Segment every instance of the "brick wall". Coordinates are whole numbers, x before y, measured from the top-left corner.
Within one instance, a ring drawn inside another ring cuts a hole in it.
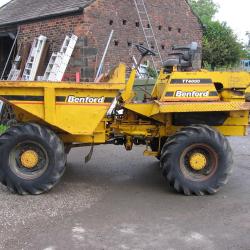
[[[35,36],[42,34],[48,37],[50,44],[50,52],[59,50],[64,38],[67,33],[75,33],[79,39],[68,68],[68,73],[81,72],[83,82],[93,80],[98,64],[100,61],[110,33],[114,28],[114,35],[112,41],[105,63],[105,69],[108,70],[120,62],[124,62],[131,66],[131,55],[137,55],[136,51],[132,48],[132,43],[144,43],[144,38],[141,25],[138,26],[139,19],[134,4],[133,0],[120,1],[114,0],[97,0],[85,9],[83,14],[79,15],[55,18],[21,25],[21,30],[19,43],[32,42]],[[152,22],[156,35],[162,56],[166,59],[171,47],[175,44],[184,45],[194,41],[201,43],[202,33],[201,26],[197,19],[193,14],[185,0],[145,0]],[[152,44],[153,48],[156,45]]]
[[[75,33],[75,27],[79,27],[83,26],[84,21],[83,20],[83,15],[74,15],[72,16],[60,17],[51,19],[38,21],[20,25],[20,34],[18,40],[18,44],[24,44],[33,42],[34,38],[42,34],[48,38],[49,46],[49,53],[46,61],[48,62],[52,52],[58,52],[67,34]],[[75,50],[71,61],[74,61],[79,53],[80,49],[78,45]],[[66,70],[69,72],[80,72],[81,68],[78,67]]]

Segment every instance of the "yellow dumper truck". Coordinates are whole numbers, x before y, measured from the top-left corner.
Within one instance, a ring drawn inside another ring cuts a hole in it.
[[[201,71],[193,72],[189,70],[192,60],[192,50],[181,49],[177,59],[168,60],[159,75],[152,92],[142,102],[134,101],[135,94],[133,90],[137,69],[133,69],[128,80],[126,81],[126,66],[121,64],[97,83],[89,83],[77,84],[68,83],[5,81],[0,82],[0,99],[12,106],[16,116],[17,123],[9,128],[0,138],[0,180],[2,184],[7,186],[12,192],[20,194],[41,194],[51,189],[59,182],[66,168],[66,156],[70,149],[74,147],[107,144],[124,145],[126,150],[132,150],[135,145],[145,145],[144,155],[159,158],[163,175],[171,186],[178,192],[188,195],[195,195],[214,194],[227,182],[232,170],[233,163],[232,150],[225,136],[246,136],[248,127],[250,104],[248,97],[250,82],[250,74],[246,72],[213,72]],[[154,52],[142,46],[137,46],[143,57],[148,56],[153,56]]]

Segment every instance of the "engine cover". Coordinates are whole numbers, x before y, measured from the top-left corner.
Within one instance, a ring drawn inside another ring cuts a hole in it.
[[[220,101],[220,98],[214,84],[211,79],[173,79],[173,78],[168,81],[171,81],[167,85],[161,100],[163,102],[189,102],[187,101],[193,102],[197,101],[198,102],[216,101]]]

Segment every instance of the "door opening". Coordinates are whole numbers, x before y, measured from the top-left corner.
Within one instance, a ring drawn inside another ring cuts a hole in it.
[[[15,35],[11,33],[12,34],[6,34],[6,33],[1,35],[1,32],[0,35],[0,76],[2,75],[3,71],[10,53],[15,37]],[[12,62],[14,58],[16,51],[16,49],[14,49],[11,56],[5,71],[3,79],[7,79],[9,73],[12,65]]]

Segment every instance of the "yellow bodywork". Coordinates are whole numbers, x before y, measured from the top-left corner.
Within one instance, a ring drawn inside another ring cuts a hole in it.
[[[35,82],[16,82],[2,81],[0,84],[0,94],[2,100],[11,104],[14,108],[18,121],[25,122],[29,121],[41,123],[52,127],[63,137],[64,141],[88,142],[104,143],[106,140],[106,115],[110,107],[120,90],[125,89],[125,65],[120,65],[112,74],[107,83],[87,83],[83,84],[61,83]]]
[[[172,120],[174,114],[181,113],[199,113],[224,112],[228,113],[227,119],[219,126],[213,126],[223,134],[227,136],[239,136],[246,135],[249,122],[249,118],[250,102],[246,102],[246,97],[250,91],[250,74],[246,72],[208,72],[204,71],[196,72],[174,72],[170,74],[166,74],[161,71],[151,95],[151,100],[146,103],[134,103],[129,99],[134,96],[132,92],[123,106],[129,111],[145,117],[149,117],[155,121],[164,125],[158,127],[157,132],[160,137],[168,136],[173,134],[177,131],[181,129],[181,126],[174,126]],[[181,91],[185,93],[196,91],[207,94],[204,96],[185,96],[179,97],[175,96],[176,91]],[[113,126],[117,129],[129,134],[131,133],[128,129],[126,125],[117,123]],[[150,130],[141,129],[140,134],[144,132],[144,136],[149,136],[147,132]],[[155,131],[154,125],[150,131]],[[133,122],[136,123],[136,117]],[[150,135],[154,136],[155,132]],[[143,126],[139,125],[139,128]]]
[[[101,124],[106,115],[107,112],[116,96],[118,91],[124,88],[124,84],[101,84],[81,84],[32,82],[5,82],[0,84],[1,97],[6,101],[12,104],[17,114],[18,120],[23,121],[36,121],[48,124],[63,132],[75,135],[87,135],[91,136],[100,129],[102,131],[104,130],[105,124]],[[99,101],[92,103],[92,99],[88,102],[82,99],[82,101],[78,98],[98,98]]]
[[[168,74],[161,71],[150,98],[145,102],[133,102],[135,95],[133,90],[136,74],[134,69],[126,83],[125,78],[125,65],[121,64],[98,83],[84,83],[80,84],[64,83],[32,82],[17,82],[1,81],[0,86],[0,98],[4,101],[10,103],[13,107],[17,116],[17,120],[21,122],[35,122],[51,127],[62,139],[66,143],[106,143],[113,134],[127,137],[126,149],[130,149],[134,137],[143,137],[147,142],[147,138],[160,138],[172,135],[183,127],[174,123],[174,116],[178,114],[223,112],[228,115],[221,125],[211,125],[227,136],[241,136],[247,134],[250,105],[246,100],[246,96],[250,93],[250,74],[243,72],[175,72]],[[119,108],[125,110],[122,118],[118,116],[107,117],[107,113],[115,99],[117,99]],[[145,155],[156,155],[155,152],[150,153],[146,150]],[[194,167],[200,168],[196,164],[194,159]]]

